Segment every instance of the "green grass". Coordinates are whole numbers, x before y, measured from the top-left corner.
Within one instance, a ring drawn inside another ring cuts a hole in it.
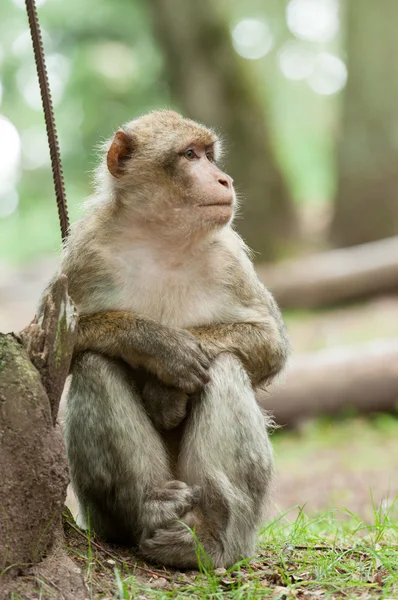
[[[359,598],[363,600],[378,598],[390,599],[398,597],[398,523],[393,517],[394,505],[386,512],[375,508],[372,521],[368,524],[349,511],[332,511],[309,518],[301,508],[296,519],[291,520],[288,512],[265,526],[261,532],[257,555],[250,560],[243,561],[227,569],[212,569],[200,547],[201,565],[200,571],[180,572],[154,568],[112,548],[79,533],[80,541],[84,542],[80,550],[70,549],[71,554],[85,570],[91,598],[128,600],[134,598],[166,599],[171,598],[253,599],[268,598],[282,599],[286,598]]]

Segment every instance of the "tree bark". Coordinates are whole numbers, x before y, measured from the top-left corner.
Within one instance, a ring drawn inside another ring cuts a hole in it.
[[[38,563],[50,548],[56,531],[60,525],[60,517],[68,481],[67,469],[62,440],[53,426],[49,402],[39,374],[30,361],[25,350],[14,336],[0,334],[1,377],[0,384],[0,407],[1,441],[0,461],[2,473],[0,491],[0,564],[7,566],[14,564]]]
[[[42,314],[18,336],[0,334],[0,463],[1,467],[0,490],[0,565],[6,574],[2,576],[2,590],[9,597],[13,594],[23,594],[23,598],[37,598],[41,589],[40,576],[51,566],[55,580],[60,582],[64,599],[83,599],[87,594],[82,577],[62,550],[62,525],[61,518],[69,479],[64,445],[60,430],[55,424],[61,392],[69,369],[77,328],[77,315],[67,294],[66,276],[62,276],[55,283],[44,301]],[[53,592],[58,593],[60,589],[57,585]]]
[[[299,259],[280,263],[274,266],[259,265],[257,271],[260,278],[273,294],[280,305],[284,308],[317,308],[323,306],[330,306],[338,303],[370,297],[377,294],[398,293],[398,236],[377,242],[362,245],[347,249],[336,250]]]
[[[57,419],[59,404],[65,381],[68,375],[72,357],[73,349],[77,334],[77,313],[67,293],[67,279],[66,275],[61,275],[53,284],[48,294],[44,297],[39,310],[39,316],[34,318],[33,322],[21,332],[20,337],[32,362],[39,372],[50,402],[51,412],[54,426]]]
[[[265,112],[256,90],[256,82],[249,72],[250,64],[239,57],[233,49],[227,21],[220,14],[220,7],[209,0],[194,3],[183,0],[152,0],[149,4],[155,31],[164,52],[173,97],[186,115],[213,127],[227,138],[227,170],[235,180],[239,194],[244,200],[241,210],[243,219],[238,221],[237,226],[247,243],[265,259],[273,259],[279,255],[286,254],[297,233],[297,219],[288,190],[272,152],[265,120]]]
[[[398,234],[398,146],[397,141],[398,119],[398,64],[395,59],[398,49],[398,38],[396,28],[398,17],[398,3],[394,0],[385,0],[381,3],[370,0],[362,0],[359,8],[357,0],[349,0],[347,4],[347,31],[348,81],[344,96],[342,131],[338,148],[339,183],[335,204],[335,214],[330,233],[332,242],[339,246],[355,245]]]
[[[351,409],[361,413],[392,411],[397,410],[398,392],[398,340],[382,340],[357,348],[335,348],[297,357],[287,370],[283,381],[272,384],[267,392],[259,392],[257,396],[259,402],[263,407],[272,412],[278,424],[293,426],[304,420],[325,415],[337,415]]]

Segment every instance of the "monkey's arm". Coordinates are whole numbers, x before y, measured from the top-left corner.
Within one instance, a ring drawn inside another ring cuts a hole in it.
[[[190,332],[204,342],[208,342],[215,355],[224,352],[230,352],[236,355],[241,361],[251,380],[253,386],[255,387],[272,379],[284,366],[288,355],[288,340],[283,340],[278,336],[274,336],[263,323],[238,323],[236,324],[216,325],[189,329]]]
[[[264,289],[260,289],[256,295],[258,320],[247,322],[240,322],[228,324],[218,324],[187,329],[205,344],[209,345],[211,351],[216,354],[223,352],[230,352],[236,355],[241,361],[251,380],[253,386],[257,386],[271,380],[284,366],[289,355],[290,345],[283,321],[279,310],[272,296]],[[258,299],[262,299],[262,303],[258,305]]]
[[[134,367],[143,367],[155,375],[165,384],[176,387],[188,393],[196,391],[209,381],[208,370],[210,363],[208,354],[201,344],[199,340],[188,332],[181,329],[166,327],[151,319],[128,312],[104,312],[79,316],[78,338],[75,348],[75,354],[83,351],[90,350],[116,358],[120,358]]]

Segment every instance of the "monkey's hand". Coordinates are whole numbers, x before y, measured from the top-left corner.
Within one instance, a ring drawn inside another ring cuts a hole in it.
[[[222,352],[229,352],[238,357],[249,376],[254,387],[258,386],[270,381],[285,365],[289,351],[289,342],[282,321],[269,319],[262,322],[252,323],[218,324],[192,328],[189,330],[201,340],[208,353],[213,357]]]
[[[168,386],[189,394],[200,390],[210,379],[208,372],[211,362],[211,355],[202,343],[194,336],[185,330],[170,328],[165,328],[165,333],[157,337],[157,352],[148,358],[144,366],[151,372],[157,376],[159,380]]]
[[[155,377],[150,375],[143,388],[142,395],[144,405],[149,416],[156,428],[160,430],[168,430],[173,429],[179,425],[185,418],[187,411],[187,406],[189,398],[188,394],[179,389],[168,386],[162,383]]]
[[[142,367],[157,377],[160,381],[169,386],[177,388],[186,393],[192,393],[200,390],[209,380],[208,370],[211,362],[211,357],[210,353],[200,340],[187,331],[162,325],[154,320],[129,312],[116,311],[83,315],[79,317],[79,326],[78,337],[75,347],[75,353],[90,350],[117,358],[121,358],[133,367]]]

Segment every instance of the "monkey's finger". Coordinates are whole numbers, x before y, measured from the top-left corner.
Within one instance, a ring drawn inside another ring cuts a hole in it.
[[[193,485],[191,489],[192,491],[192,501],[194,505],[199,504],[202,495],[201,491],[201,487],[198,485]]]
[[[199,374],[202,380],[206,383],[207,383],[211,380],[210,379],[209,369],[211,365],[209,365],[211,364],[204,366],[200,363],[201,369],[200,367],[200,372]]]
[[[198,504],[201,496],[201,489],[199,485],[189,486],[183,482],[172,480],[174,481],[167,482],[164,487],[155,489],[153,493],[155,499],[158,501],[174,503],[176,508],[178,508],[180,512]]]
[[[168,481],[163,485],[161,489],[175,489],[179,490],[188,488],[188,486],[185,482],[178,480],[172,480]]]
[[[211,364],[211,361],[208,355],[203,352],[198,355],[198,360],[203,368],[207,369],[206,370],[210,368]]]
[[[192,368],[196,371],[197,369],[199,374],[203,372],[207,372],[211,365],[211,361],[209,359],[205,354],[200,351],[195,351],[197,352],[192,353],[190,357],[187,359],[191,361]]]
[[[195,373],[191,373],[188,377],[185,373],[185,375],[179,379],[177,383],[177,387],[181,389],[188,394],[191,394],[200,391],[207,382],[208,380],[205,381],[197,375]]]
[[[210,382],[210,376],[209,374],[208,369],[204,368],[200,365],[200,363],[195,364],[197,365],[193,365],[193,370],[192,368],[193,373],[199,380],[200,381],[202,386]]]

